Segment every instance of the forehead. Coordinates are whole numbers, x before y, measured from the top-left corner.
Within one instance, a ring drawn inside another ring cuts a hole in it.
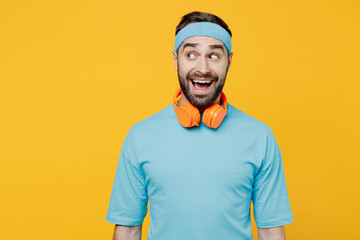
[[[222,45],[225,49],[225,47],[222,41],[219,40],[211,37],[205,36],[195,36],[197,37],[192,37],[187,39],[182,43],[182,47],[185,45],[183,44],[189,43],[198,44],[200,48],[201,47],[207,47],[211,45]]]

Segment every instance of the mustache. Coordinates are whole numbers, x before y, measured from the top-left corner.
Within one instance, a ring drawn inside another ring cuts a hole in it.
[[[189,73],[186,75],[186,79],[189,80],[195,78],[203,78],[207,80],[212,80],[216,81],[218,80],[218,76],[214,74],[210,73],[205,74],[195,73]]]

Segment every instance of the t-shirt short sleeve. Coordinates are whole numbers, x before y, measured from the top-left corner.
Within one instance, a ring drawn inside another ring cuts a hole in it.
[[[282,160],[281,152],[272,132],[268,127],[265,157],[255,177],[253,194],[254,216],[258,228],[271,228],[285,225],[293,222],[293,217],[289,201],[285,179]]]
[[[119,225],[132,226],[141,225],[148,210],[147,205],[148,200],[146,188],[145,174],[138,165],[135,152],[135,140],[130,131],[123,144],[120,155],[117,168],[110,201],[106,219],[106,221]]]

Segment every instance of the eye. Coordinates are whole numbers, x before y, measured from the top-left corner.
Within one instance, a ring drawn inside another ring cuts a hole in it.
[[[193,53],[188,53],[187,56],[189,58],[194,58],[195,56],[195,54]]]
[[[218,55],[214,54],[212,54],[208,57],[211,59],[218,59],[219,58]]]

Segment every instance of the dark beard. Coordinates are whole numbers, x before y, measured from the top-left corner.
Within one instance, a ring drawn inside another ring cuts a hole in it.
[[[224,86],[226,77],[227,75],[227,70],[223,79],[220,78],[220,80],[217,76],[211,75],[204,75],[194,74],[192,75],[188,73],[185,79],[180,76],[178,70],[178,77],[180,85],[182,92],[191,104],[198,108],[201,111],[205,110],[208,107],[218,98],[222,91]],[[210,96],[206,95],[192,94],[190,92],[190,84],[192,84],[190,80],[190,78],[195,77],[202,77],[214,81],[215,92],[214,93],[214,94]],[[218,82],[219,82],[219,86],[215,86]]]

